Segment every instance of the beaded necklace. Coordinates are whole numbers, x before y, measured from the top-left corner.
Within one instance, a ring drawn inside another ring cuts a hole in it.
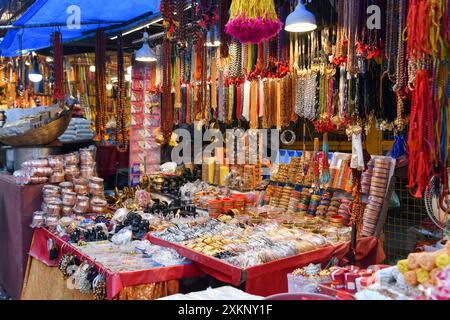
[[[395,82],[396,75],[397,71],[395,62],[398,58],[398,41],[395,40],[398,39],[399,26],[398,28],[398,19],[395,18],[399,15],[400,2],[404,0],[387,0],[387,9],[386,32],[385,55],[388,63],[386,73],[391,82]]]
[[[162,96],[162,111],[161,109],[162,117],[162,124],[161,129],[165,142],[169,141],[172,131],[173,126],[174,114],[172,99],[172,45],[169,39],[165,38],[163,41],[163,45],[162,49],[163,53],[163,73],[162,82],[163,80],[162,89],[163,89]]]
[[[96,30],[95,53],[95,65],[96,69],[95,76],[96,98],[96,130],[97,134],[96,141],[102,141],[105,139],[106,131],[106,105],[107,101],[106,96],[106,39],[103,30]]]
[[[398,130],[401,131],[403,130],[405,124],[404,115],[404,107],[405,91],[407,83],[406,74],[406,51],[405,44],[403,38],[403,30],[406,25],[406,0],[400,0],[399,7],[399,19],[398,26],[399,30],[398,35],[398,44],[397,65],[396,70],[397,68],[396,83],[394,89],[397,95],[397,118],[395,122]]]
[[[202,67],[201,90],[201,95],[202,103],[201,101],[202,119],[209,121],[210,119],[210,108],[208,108],[207,99],[207,91],[208,83],[207,81],[208,61],[207,46],[205,45],[206,41],[206,33],[202,31],[201,36],[202,61]]]
[[[124,67],[123,44],[122,37],[120,34],[118,38],[117,55],[117,63],[118,85],[117,100],[116,123],[116,147],[121,151],[126,151],[128,147],[128,136],[126,128],[125,111],[125,78]]]

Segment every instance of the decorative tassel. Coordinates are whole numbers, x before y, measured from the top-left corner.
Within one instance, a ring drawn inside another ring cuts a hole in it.
[[[392,150],[391,149],[390,154],[394,159],[398,159],[407,153],[407,144],[405,138],[403,134],[400,134],[395,136],[395,141]]]
[[[273,0],[233,0],[230,9],[230,18],[225,29],[226,33],[237,39],[242,43],[259,43],[275,36],[280,32],[282,25],[276,14]]]
[[[323,157],[322,170],[322,174],[321,181],[324,186],[328,185],[330,181],[329,162],[329,152],[328,137],[328,133],[324,133],[323,136]]]

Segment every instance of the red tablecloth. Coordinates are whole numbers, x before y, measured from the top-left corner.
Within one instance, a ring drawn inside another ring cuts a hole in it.
[[[121,152],[114,146],[97,146],[97,165],[98,175],[101,177],[105,177],[115,175],[117,170],[118,169],[129,168],[129,151]]]
[[[115,273],[105,268],[100,264],[95,262],[77,249],[45,229],[35,229],[33,240],[30,250],[30,256],[40,261],[49,266],[56,266],[55,263],[59,262],[62,255],[69,252],[77,256],[80,260],[84,260],[94,264],[97,269],[105,273],[106,277],[106,281],[107,299],[112,299],[126,287],[130,287],[145,284],[196,277],[204,274],[192,263],[188,264],[156,268],[146,270],[138,271]],[[49,258],[49,253],[47,247],[47,240],[52,239],[59,245],[59,257],[53,263]]]
[[[33,213],[40,208],[42,201],[42,185],[24,186],[16,186],[13,176],[8,174],[0,174],[0,283],[13,299],[20,299],[26,268],[28,255],[27,255],[31,242],[33,231],[30,227]]]
[[[324,247],[314,251],[309,252],[257,266],[245,269],[239,268],[220,260],[200,253],[177,244],[162,240],[149,234],[147,238],[152,243],[173,248],[182,255],[195,262],[201,270],[221,281],[237,286],[245,282],[245,289],[247,293],[263,296],[269,296],[275,294],[284,293],[288,291],[287,280],[287,274],[298,268],[302,267],[311,263],[320,263],[325,264],[335,255],[340,261],[345,257],[349,250],[350,243],[345,243],[333,246]],[[359,239],[356,250],[356,257],[357,265],[364,267],[374,264],[381,263],[385,257],[380,241],[372,237]]]
[[[309,252],[295,256],[246,269],[246,292],[256,295],[265,296],[288,292],[287,275],[296,269],[312,263],[325,265],[335,255],[341,262],[349,252],[350,243],[345,243],[335,246],[326,247],[315,251]],[[381,263],[385,258],[381,242],[375,238],[371,237],[358,240],[356,251],[356,264],[361,267],[368,267],[368,266]]]

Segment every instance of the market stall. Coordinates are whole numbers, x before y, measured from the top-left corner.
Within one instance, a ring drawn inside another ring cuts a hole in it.
[[[8,31],[1,45],[0,108],[11,112],[0,112],[0,141],[13,147],[36,148],[39,152],[17,162],[13,176],[0,176],[0,198],[3,265],[0,283],[18,299],[29,244],[29,258],[22,299],[48,298],[153,299],[178,293],[178,280],[206,275],[246,291],[235,296],[312,293],[354,298],[389,296],[404,299],[442,297],[448,274],[449,192],[450,188],[448,110],[448,10],[444,0],[233,1],[125,1],[117,4],[79,0],[78,4],[83,13],[79,29],[66,26],[66,8],[57,2],[37,1]],[[383,230],[390,205],[401,206],[395,195],[394,172],[399,163],[408,163],[408,193],[422,202],[427,216],[439,230],[442,246],[420,256],[414,253],[394,267],[384,266]],[[105,179],[120,173],[128,173],[127,186]],[[378,149],[383,136],[392,138],[391,151]],[[49,150],[61,143],[70,144],[71,151]]]

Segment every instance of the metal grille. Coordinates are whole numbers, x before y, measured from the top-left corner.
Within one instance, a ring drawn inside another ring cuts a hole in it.
[[[395,188],[395,192],[398,196],[400,201],[400,207],[398,208],[389,210],[384,229],[384,248],[387,259],[387,263],[395,263],[400,259],[404,259],[409,253],[413,252],[418,244],[429,243],[433,243],[438,240],[440,234],[437,227],[431,221],[427,214],[423,200],[412,197],[408,191],[407,187],[407,167],[397,169],[395,174],[396,178]]]

